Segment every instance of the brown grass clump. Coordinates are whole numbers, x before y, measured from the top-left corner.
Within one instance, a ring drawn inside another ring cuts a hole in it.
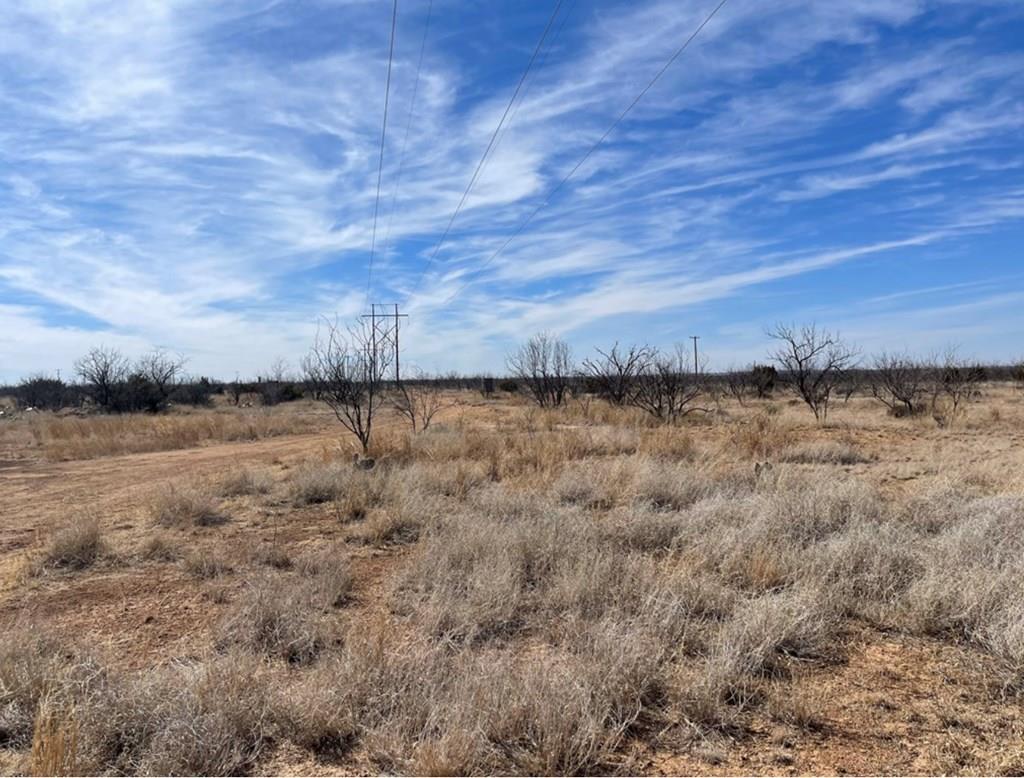
[[[82,728],[98,772],[152,775],[234,775],[249,772],[268,744],[272,728],[268,672],[260,661],[244,654],[231,652],[204,661],[176,663],[143,674],[123,678],[106,704],[96,708],[88,729]]]
[[[317,504],[333,501],[344,493],[352,468],[350,464],[335,461],[327,463],[307,462],[295,469],[289,478],[289,488],[293,503],[299,505]]]
[[[219,577],[233,572],[233,564],[219,551],[207,549],[198,549],[188,554],[183,561],[184,570],[197,578],[205,580]]]
[[[230,472],[219,481],[218,486],[219,493],[225,497],[233,497],[249,495],[264,495],[272,491],[274,484],[273,476],[266,471],[242,467]]]
[[[81,570],[94,564],[106,550],[99,523],[96,519],[89,517],[65,526],[54,534],[43,556],[42,567],[63,570]]]
[[[307,579],[306,592],[315,606],[323,610],[340,607],[348,603],[351,599],[354,582],[346,551],[341,546],[333,546],[325,549],[306,552],[298,558],[296,566],[299,573]]]
[[[182,485],[171,483],[158,490],[151,500],[151,514],[156,524],[165,527],[209,526],[223,523],[228,519],[219,509],[218,502],[212,491],[207,485],[198,482]]]
[[[729,450],[752,459],[769,459],[785,448],[795,443],[795,435],[793,430],[785,425],[776,416],[766,411],[757,415],[750,421],[741,424],[731,431],[729,438]]]
[[[218,645],[225,647],[233,645],[254,653],[282,659],[291,664],[302,664],[310,662],[318,656],[326,641],[321,615],[324,608],[339,600],[343,595],[330,586],[335,583],[322,574],[307,582],[287,584],[280,580],[267,578],[250,585],[242,597],[235,602],[219,627]]]
[[[161,534],[149,536],[141,548],[141,557],[149,561],[162,562],[174,562],[181,558],[181,552],[175,543],[168,536]]]

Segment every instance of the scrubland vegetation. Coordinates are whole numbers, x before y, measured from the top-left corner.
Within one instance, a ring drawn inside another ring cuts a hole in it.
[[[17,535],[19,517],[7,520],[0,548],[0,769],[6,772],[209,774],[276,772],[514,773],[701,772],[1019,772],[1024,766],[1020,705],[1024,688],[1024,454],[1024,393],[1009,383],[970,383],[953,404],[907,388],[895,363],[886,383],[863,383],[845,395],[833,381],[828,412],[808,413],[800,388],[785,392],[763,365],[714,389],[680,377],[679,356],[614,349],[590,362],[591,391],[568,387],[560,396],[543,374],[525,396],[451,391],[381,403],[372,432],[349,448],[324,416],[303,422],[306,404],[275,408],[280,438],[217,450],[230,434],[199,435],[195,467],[152,455],[129,503],[103,499],[118,477],[76,462],[26,464],[24,473],[83,479],[78,505],[62,498],[34,515],[28,490],[19,507],[39,520]],[[177,416],[126,415],[16,422],[107,426],[177,438]],[[235,414],[210,409],[179,417],[196,426]],[[901,715],[899,736],[862,734]],[[408,407],[433,408],[428,423],[410,423]],[[289,432],[314,431],[303,444],[280,449]],[[106,454],[181,448],[170,444],[105,450]],[[870,706],[856,676],[873,671]],[[915,410],[921,404],[949,409],[948,417]],[[560,373],[566,356],[546,344]],[[634,385],[650,378],[638,403]]]

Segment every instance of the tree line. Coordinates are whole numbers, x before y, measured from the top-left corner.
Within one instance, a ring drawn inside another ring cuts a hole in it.
[[[74,363],[78,385],[43,376],[31,376],[8,390],[22,406],[54,410],[71,405],[89,404],[105,412],[159,412],[174,403],[206,406],[221,391],[234,406],[253,400],[267,406],[307,397],[324,402],[366,452],[370,446],[374,421],[381,408],[390,408],[406,419],[415,433],[427,429],[443,404],[443,389],[478,388],[487,395],[497,389],[524,394],[540,407],[556,408],[575,398],[601,398],[613,406],[637,408],[668,424],[690,415],[712,412],[727,395],[742,404],[753,398],[764,399],[786,390],[802,400],[818,422],[824,423],[837,399],[847,401],[857,392],[867,393],[895,416],[913,416],[930,413],[941,426],[954,421],[985,380],[1016,380],[1024,389],[1024,365],[987,367],[960,357],[954,348],[925,358],[886,351],[869,359],[837,334],[814,325],[776,325],[767,332],[775,345],[763,363],[715,374],[693,363],[682,344],[666,350],[641,343],[600,349],[577,363],[568,344],[552,332],[539,332],[507,354],[507,377],[430,376],[417,372],[398,381],[392,374],[393,345],[363,322],[347,328],[325,322],[301,365],[301,376],[291,376],[281,359],[258,381],[219,383],[206,378],[187,378],[184,358],[158,349],[132,361],[115,349],[95,347]]]

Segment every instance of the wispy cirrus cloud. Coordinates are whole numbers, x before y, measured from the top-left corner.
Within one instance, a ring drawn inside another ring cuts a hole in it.
[[[984,291],[983,279],[1014,267],[1024,211],[1018,141],[1024,125],[1021,56],[1014,43],[1024,26],[1016,3],[956,4],[910,0],[730,2],[601,149],[498,257],[496,252],[712,7],[696,1],[570,5],[465,208],[433,262],[428,262],[551,9],[547,6],[437,3],[414,110],[409,114],[425,8],[401,7],[373,297],[409,303],[409,359],[436,368],[495,369],[509,343],[542,326],[562,330],[581,348],[606,336],[668,343],[676,334],[672,319],[694,319],[718,348],[747,348],[730,327],[753,313],[776,319],[781,298],[795,315],[808,295],[840,305],[920,287]],[[370,243],[385,65],[388,9],[378,2],[241,2],[72,0],[18,4],[0,38],[0,381],[36,369],[64,368],[87,343],[108,342],[134,352],[159,344],[191,354],[193,370],[215,374],[256,373],[281,354],[297,362],[321,314],[351,316],[361,311]],[[400,187],[394,189],[407,117],[411,122]],[[993,355],[1012,348],[985,337],[975,344]],[[895,297],[910,317],[919,297]]]

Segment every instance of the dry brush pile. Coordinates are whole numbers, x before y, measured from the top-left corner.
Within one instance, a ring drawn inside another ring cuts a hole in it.
[[[250,473],[235,473],[221,485],[222,493],[270,499],[344,523],[348,544],[247,569],[242,593],[226,605],[204,656],[141,672],[116,672],[81,648],[26,630],[0,639],[0,743],[28,749],[44,724],[74,737],[74,768],[81,772],[224,774],[251,771],[282,742],[378,771],[425,773],[577,773],[628,770],[637,743],[669,749],[725,733],[740,737],[753,710],[813,728],[814,716],[786,706],[773,691],[801,668],[842,661],[844,634],[856,623],[967,642],[997,657],[1003,669],[999,694],[1017,695],[1024,680],[1024,497],[1011,494],[983,494],[958,484],[896,501],[838,468],[863,459],[852,444],[810,446],[780,440],[780,463],[757,474],[729,439],[724,450],[702,449],[685,430],[632,428],[536,429],[512,432],[442,427],[380,443],[377,468],[365,472],[347,463],[308,463],[277,485]],[[401,551],[378,613],[361,620],[339,618],[353,603],[348,551],[362,543]],[[176,525],[180,496],[165,499],[166,526]],[[192,522],[210,505],[182,507]]]

